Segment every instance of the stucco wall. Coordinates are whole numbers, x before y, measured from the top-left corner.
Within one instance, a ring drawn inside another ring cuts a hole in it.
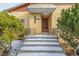
[[[24,24],[23,24],[25,28],[29,28],[29,17],[30,13],[26,11],[27,12],[19,12],[15,11],[17,12],[12,12],[12,16],[13,15],[20,19],[24,19]]]
[[[15,16],[20,19],[23,18],[21,19],[25,19],[24,22],[24,24],[23,24],[26,29],[30,29],[30,33],[33,34],[35,33],[40,34],[41,32],[41,14],[32,14],[26,11],[27,12],[12,12],[11,14]],[[34,23],[34,17],[35,15],[37,19],[36,18],[36,23]]]
[[[31,14],[29,21],[30,19],[30,27],[33,31],[31,32],[36,32],[34,33],[39,34],[41,33],[41,14]],[[35,21],[34,16],[36,16],[36,24]]]
[[[57,28],[57,19],[60,15],[62,9],[66,9],[72,6],[74,4],[53,4],[56,6],[56,10],[55,8],[54,12],[52,12],[51,19],[52,24],[51,22],[51,28]]]

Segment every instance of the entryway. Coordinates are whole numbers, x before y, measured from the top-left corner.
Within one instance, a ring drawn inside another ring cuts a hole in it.
[[[48,18],[42,18],[42,32],[49,32],[48,25]]]

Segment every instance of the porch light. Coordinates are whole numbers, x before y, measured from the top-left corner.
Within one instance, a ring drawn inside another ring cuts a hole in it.
[[[34,16],[34,23],[36,23],[36,16]]]
[[[44,15],[47,15],[47,13],[44,13]]]

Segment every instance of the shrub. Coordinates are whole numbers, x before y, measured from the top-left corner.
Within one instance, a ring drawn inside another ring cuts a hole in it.
[[[6,44],[11,44],[11,41],[17,39],[18,39],[18,37],[24,33],[24,28],[20,21],[19,20],[19,19],[14,16],[8,14],[8,12],[2,11],[4,12],[0,12],[0,26],[2,31],[2,35],[0,35],[0,40],[4,41]]]
[[[61,37],[65,39],[63,40],[66,40],[70,45],[71,46],[75,49],[77,46],[78,45],[75,41],[76,38],[79,38],[79,4],[75,4],[75,6],[70,7],[72,8],[64,9],[62,10],[61,15],[58,19],[58,24],[57,24],[59,32]]]

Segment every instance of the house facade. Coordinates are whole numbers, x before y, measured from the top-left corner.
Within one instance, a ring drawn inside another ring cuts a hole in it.
[[[30,32],[30,34],[37,34],[48,33],[56,35],[57,33],[57,19],[60,15],[62,9],[66,9],[72,6],[73,5],[75,4],[67,3],[62,3],[64,4],[60,3],[56,3],[48,4],[50,3],[44,4],[40,3],[36,4],[38,3],[26,3],[28,4],[23,4],[19,6],[18,6],[8,9],[9,12],[13,15],[20,19],[20,20],[24,26],[26,30],[26,32]]]

